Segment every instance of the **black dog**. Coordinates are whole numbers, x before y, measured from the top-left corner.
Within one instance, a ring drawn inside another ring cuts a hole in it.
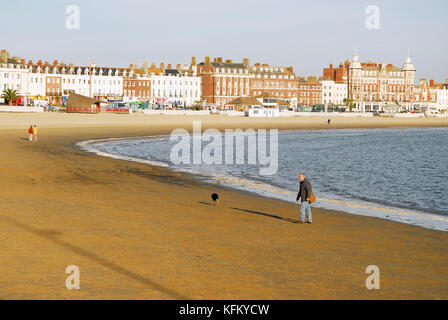
[[[217,193],[213,193],[211,196],[211,197],[213,201],[213,203],[215,206],[219,204],[219,197]]]

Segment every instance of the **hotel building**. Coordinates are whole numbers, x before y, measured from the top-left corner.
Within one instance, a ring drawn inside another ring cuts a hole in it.
[[[382,111],[383,107],[387,105],[394,104],[398,105],[407,110],[411,110],[413,103],[414,84],[416,71],[409,57],[401,69],[390,64],[387,65],[383,63],[379,65],[373,62],[361,63],[357,55],[354,55],[349,67],[348,74],[348,98],[352,99],[356,111],[366,112],[377,111]]]
[[[253,76],[250,72],[249,59],[245,58],[242,63],[235,63],[230,59],[223,61],[222,57],[216,58],[212,62],[210,57],[206,57],[204,62],[197,65],[197,73],[202,79],[202,97],[206,103],[213,104],[223,107],[231,101],[239,97],[246,97],[250,95],[250,80]],[[196,66],[196,58],[192,57],[192,67]]]
[[[419,84],[414,87],[414,97],[413,108],[417,110],[421,110],[425,111],[428,110],[436,112],[442,110],[446,110],[448,105],[447,96],[448,91],[443,84],[437,83],[431,78],[429,82],[424,78],[420,80]]]
[[[306,79],[302,77],[299,77],[298,82],[298,106],[311,106],[323,103],[322,102],[322,83],[318,81],[317,77],[309,77]]]
[[[321,103],[327,106],[332,105],[340,106],[344,104],[344,101],[347,97],[347,82],[338,82],[331,80],[320,80],[321,84],[322,92],[321,96],[322,98]]]
[[[255,65],[250,67],[249,72],[253,75],[250,79],[250,90],[249,92],[250,96],[260,96],[264,94],[268,94],[286,101],[289,102],[292,107],[296,107],[298,102],[297,97],[298,81],[293,69],[293,67],[275,67],[264,64],[256,63]]]
[[[161,63],[159,68],[153,62],[149,68],[146,63],[140,69],[134,65],[130,65],[130,73],[124,80],[123,92],[125,97],[131,100],[145,100],[153,104],[167,105],[181,107],[192,106],[201,99],[201,78],[196,75],[195,68],[191,69],[184,65],[182,68],[179,63],[174,69],[170,63],[166,68],[164,63]]]
[[[29,96],[29,74],[30,72],[27,68],[24,60],[19,57],[10,57],[9,53],[5,50],[1,50],[0,55],[0,92],[9,89],[16,90],[24,96]],[[25,104],[27,103],[27,99],[24,99]]]

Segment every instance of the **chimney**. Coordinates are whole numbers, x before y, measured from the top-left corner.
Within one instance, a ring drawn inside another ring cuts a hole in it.
[[[165,71],[165,66],[163,62],[161,62],[160,67],[160,68],[164,74]]]
[[[56,67],[58,67],[58,60],[54,60],[53,62],[53,66]]]
[[[152,69],[156,68],[156,64],[153,62],[151,65],[151,69]]]
[[[172,69],[172,64],[168,64],[167,70],[168,69]]]
[[[7,54],[6,50],[2,49],[0,53],[0,63],[7,63],[8,59],[8,52]]]
[[[248,58],[244,58],[243,61],[244,66],[249,67],[250,65],[250,59]]]
[[[147,74],[148,74],[148,62],[146,61],[144,61],[142,68],[144,73]]]
[[[26,63],[25,59],[21,59],[21,64],[26,64]]]
[[[218,57],[217,60],[217,62],[222,63],[223,59],[222,57]]]
[[[294,68],[291,66],[288,68],[289,72],[293,73],[294,72]]]
[[[258,67],[262,65],[259,63],[255,63],[255,67],[256,66]]]
[[[41,69],[42,67],[42,61],[40,60],[38,60],[37,64]]]
[[[227,59],[226,58],[225,63],[227,63],[231,64],[232,62],[232,60],[231,59]]]
[[[197,65],[196,57],[194,56],[193,55],[191,64],[192,66]]]
[[[211,63],[210,58],[210,56],[206,56],[205,59],[205,64],[210,64]]]
[[[28,66],[32,66],[33,64],[32,60],[29,60],[28,62]]]
[[[49,66],[49,62],[45,61],[44,66]]]
[[[434,79],[430,79],[430,85],[431,87],[434,86]]]
[[[177,70],[181,70],[181,64],[177,64]]]

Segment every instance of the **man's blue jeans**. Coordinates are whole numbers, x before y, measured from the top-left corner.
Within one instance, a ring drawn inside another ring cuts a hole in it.
[[[300,213],[300,221],[305,222],[305,214],[308,218],[308,222],[312,223],[312,215],[310,203],[307,201],[303,202],[301,202]]]

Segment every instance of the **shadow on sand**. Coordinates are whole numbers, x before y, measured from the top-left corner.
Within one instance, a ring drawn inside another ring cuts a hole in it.
[[[212,204],[207,202],[198,201],[198,203],[206,205],[212,206]]]
[[[57,237],[60,233],[54,230],[40,230],[17,221],[9,217],[0,216],[1,219],[28,232],[36,235],[52,242],[79,255],[87,258],[109,269],[147,286],[151,287],[160,292],[169,296],[174,299],[186,300],[188,298],[177,292],[165,287],[154,281],[144,277],[137,273],[120,266],[108,260],[77,246],[59,239]]]
[[[229,209],[231,209],[235,210],[249,213],[254,214],[265,216],[280,220],[286,221],[292,223],[298,223],[298,220],[294,219],[287,218],[275,215],[262,212],[245,209],[237,208],[233,208],[233,207]]]

